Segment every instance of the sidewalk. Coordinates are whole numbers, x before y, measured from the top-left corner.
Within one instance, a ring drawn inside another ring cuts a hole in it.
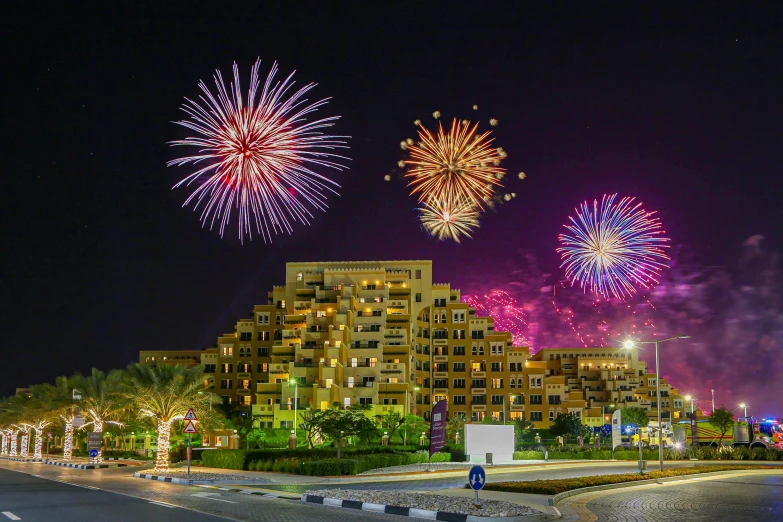
[[[527,506],[547,514],[553,515],[557,515],[558,511],[549,504],[549,500],[552,496],[546,495],[515,493],[495,491],[479,491],[479,501],[484,500],[497,500]],[[453,497],[474,498],[474,491],[470,489],[458,488],[454,489],[434,490],[423,490],[419,493]]]

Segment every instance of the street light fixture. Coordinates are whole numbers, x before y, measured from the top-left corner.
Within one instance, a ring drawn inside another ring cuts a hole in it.
[[[295,389],[294,408],[294,416],[293,427],[296,431],[297,416],[298,398],[298,381],[295,377],[289,380],[289,386],[293,385]],[[294,435],[297,433],[294,431]]]
[[[747,418],[747,405],[746,403],[742,403],[738,405],[740,406],[738,407],[742,407],[744,410],[744,417]]]
[[[629,350],[638,344],[655,344],[656,375],[656,386],[657,408],[657,418],[659,434],[659,440],[658,442],[660,471],[664,471],[663,458],[663,445],[662,436],[663,434],[661,418],[661,406],[660,383],[660,373],[659,352],[658,348],[660,343],[680,339],[687,339],[691,336],[676,336],[660,340],[648,341],[634,341],[629,339],[624,342],[624,347]]]

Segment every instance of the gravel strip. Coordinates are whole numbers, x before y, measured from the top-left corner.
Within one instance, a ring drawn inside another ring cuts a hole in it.
[[[186,469],[170,469],[168,472],[160,473],[150,470],[141,473],[172,478],[187,479],[198,481],[235,481],[239,480],[249,482],[266,483],[271,482],[269,479],[260,477],[250,477],[246,475],[241,475],[192,471],[189,478]]]
[[[474,506],[472,498],[421,494],[393,491],[334,489],[308,491],[307,495],[346,500],[350,500],[385,505],[454,513],[488,517],[509,517],[541,514],[542,512],[526,506],[501,501],[489,500],[480,500],[479,507]]]

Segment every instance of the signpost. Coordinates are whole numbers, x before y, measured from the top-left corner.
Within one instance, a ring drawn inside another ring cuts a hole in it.
[[[475,495],[475,505],[478,505],[479,502],[478,497],[478,491],[482,489],[485,483],[486,477],[485,471],[482,466],[476,465],[469,470],[468,480],[471,487],[474,491]]]
[[[188,413],[182,418],[186,421],[186,425],[182,433],[188,434],[187,461],[188,478],[190,477],[191,455],[192,452],[191,443],[192,434],[197,433],[194,423],[198,421],[197,417],[194,412],[192,408],[189,408]]]
[[[97,457],[100,451],[102,443],[102,432],[91,432],[87,434],[87,449],[91,458],[94,459]]]
[[[430,443],[428,465],[432,455],[442,450],[445,444],[446,432],[446,423],[447,401],[441,399],[433,408],[431,413],[430,436]]]
[[[621,410],[617,409],[612,415],[611,420],[611,434],[612,456],[613,456],[614,449],[622,443],[621,420]]]

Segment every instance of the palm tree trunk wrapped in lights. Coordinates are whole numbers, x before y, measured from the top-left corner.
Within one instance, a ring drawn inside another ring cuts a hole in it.
[[[67,419],[63,418],[64,422],[64,431],[63,454],[63,459],[67,461],[72,459],[73,450],[74,428],[72,420]]]
[[[38,421],[37,424],[33,426],[35,432],[34,453],[33,458],[38,460],[42,460],[43,433],[44,428],[49,425],[49,422],[44,420],[45,421]]]
[[[0,430],[0,435],[2,443],[0,449],[0,456],[6,456],[8,452],[9,440],[9,435],[7,430]]]
[[[27,458],[29,454],[29,432],[23,432],[21,443],[21,447],[20,456],[23,458]]]
[[[14,457],[18,456],[18,437],[20,430],[16,429],[11,431],[11,438],[9,446],[10,446],[9,451],[9,456]]]
[[[84,424],[82,428],[93,425],[93,432],[102,433],[105,424],[111,424],[120,426],[124,424],[114,420],[123,410],[125,406],[122,393],[124,376],[122,371],[115,370],[106,374],[94,368],[90,376],[74,379],[74,387],[80,391],[81,395],[79,407],[90,420]],[[100,447],[95,462],[102,463],[102,447]]]
[[[157,448],[158,448],[155,465],[155,471],[161,472],[169,470],[170,450],[170,440],[172,420],[166,422],[162,420],[158,419],[157,426],[158,435],[157,444]]]

